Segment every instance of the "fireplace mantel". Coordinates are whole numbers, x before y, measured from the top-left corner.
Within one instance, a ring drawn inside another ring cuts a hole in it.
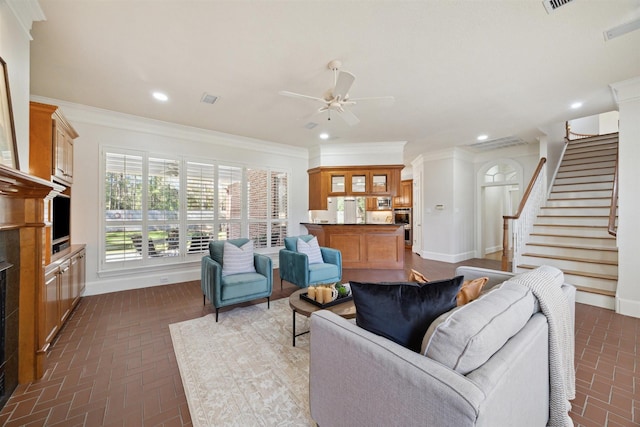
[[[0,231],[19,230],[19,260],[6,260],[19,268],[19,320],[18,343],[18,383],[27,383],[43,376],[45,352],[39,351],[44,321],[42,314],[44,301],[42,293],[44,277],[45,254],[43,252],[43,238],[46,216],[44,200],[61,190],[59,185],[11,168],[0,165]]]

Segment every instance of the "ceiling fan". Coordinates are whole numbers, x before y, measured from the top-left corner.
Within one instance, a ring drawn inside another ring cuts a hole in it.
[[[288,91],[280,91],[278,94],[295,98],[314,100],[323,104],[314,114],[328,112],[328,120],[331,120],[331,112],[337,113],[348,125],[353,126],[360,122],[357,116],[346,107],[354,105],[359,102],[364,101],[376,101],[380,104],[387,105],[392,105],[394,102],[394,97],[390,96],[383,97],[349,98],[349,91],[355,80],[355,76],[349,72],[340,70],[342,63],[338,60],[333,60],[328,63],[328,68],[334,72],[334,87],[326,92],[322,97],[318,97],[296,93]]]

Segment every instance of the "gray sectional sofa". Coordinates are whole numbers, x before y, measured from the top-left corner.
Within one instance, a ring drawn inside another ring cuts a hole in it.
[[[461,266],[455,273],[469,279],[486,276],[490,278],[480,298],[443,315],[431,324],[423,342],[422,354],[407,349],[385,338],[371,333],[328,311],[315,312],[311,317],[310,368],[310,402],[311,416],[321,427],[358,426],[490,426],[546,426],[549,420],[550,403],[549,332],[547,317],[540,312],[540,305],[529,289],[522,289],[511,273]],[[560,274],[558,286],[568,302],[572,345],[575,296],[575,288],[563,283],[562,273],[557,270]],[[538,273],[534,270],[527,277],[535,279]]]

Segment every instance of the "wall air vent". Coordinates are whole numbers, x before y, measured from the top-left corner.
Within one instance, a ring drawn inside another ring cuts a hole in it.
[[[514,136],[500,138],[467,145],[467,147],[473,150],[478,152],[499,149],[514,146],[525,145],[528,143],[521,138]]]
[[[543,5],[548,13],[550,13],[554,11],[560,7],[565,5],[569,3],[574,0],[543,0]]]
[[[201,102],[209,104],[213,104],[217,101],[218,97],[216,96],[205,93],[204,93],[201,99]]]

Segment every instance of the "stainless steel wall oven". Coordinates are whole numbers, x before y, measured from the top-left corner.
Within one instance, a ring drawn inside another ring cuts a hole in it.
[[[411,208],[399,208],[394,210],[394,222],[397,224],[404,224],[405,246],[412,246],[412,212]]]

